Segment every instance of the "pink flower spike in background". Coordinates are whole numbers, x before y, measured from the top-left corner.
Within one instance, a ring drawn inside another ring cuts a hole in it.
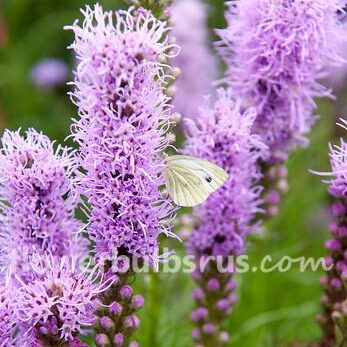
[[[330,91],[317,81],[324,75],[324,70],[330,65],[336,66],[344,63],[339,51],[345,34],[337,14],[341,9],[339,0],[328,1],[324,0],[291,1],[285,0],[244,0],[229,2],[226,16],[228,24],[226,29],[218,30],[221,40],[218,44],[220,54],[227,64],[227,75],[225,81],[239,93],[243,100],[244,105],[256,107],[257,117],[254,124],[254,131],[262,135],[265,142],[271,147],[271,161],[280,161],[285,159],[289,151],[295,147],[307,144],[306,136],[317,118],[313,114],[316,108],[314,98],[330,96]]]
[[[172,10],[174,26],[172,34],[178,44],[181,48],[180,54],[173,59],[172,64],[174,67],[179,69],[179,75],[175,83],[175,95],[173,99],[173,104],[176,110],[185,117],[194,118],[198,115],[199,109],[204,100],[205,96],[211,94],[213,88],[212,84],[218,77],[218,71],[217,60],[214,56],[210,46],[210,40],[207,24],[208,6],[201,0],[178,0],[174,2]]]

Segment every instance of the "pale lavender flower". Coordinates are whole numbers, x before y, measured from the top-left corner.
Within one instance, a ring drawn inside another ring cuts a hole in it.
[[[32,347],[32,341],[40,341],[45,339],[52,342],[64,341],[72,344],[75,340],[76,335],[85,333],[87,327],[92,325],[96,320],[95,311],[99,305],[98,296],[107,289],[115,280],[114,276],[103,279],[97,267],[91,268],[87,267],[81,271],[75,258],[55,258],[51,256],[41,257],[33,258],[32,266],[33,280],[28,283],[22,283],[14,298],[14,309],[17,319],[27,327],[27,331],[22,331],[23,340],[27,340],[23,346]]]
[[[6,130],[2,138],[2,150],[0,154],[0,193],[1,201],[0,232],[1,274],[3,279],[6,274],[12,274],[23,275],[27,272],[25,266],[34,252],[43,252],[48,251],[57,256],[77,254],[85,250],[85,243],[76,234],[81,227],[81,223],[74,218],[74,210],[77,202],[69,195],[71,187],[71,181],[75,165],[73,152],[67,148],[59,146],[55,148],[49,138],[33,129],[29,129],[23,138],[18,130],[14,132]]]
[[[76,21],[70,28],[75,32],[75,40],[71,47],[75,52],[78,62],[72,98],[78,107],[80,119],[73,124],[73,137],[80,146],[79,164],[83,169],[78,178],[78,191],[87,197],[90,207],[90,224],[87,231],[94,244],[94,251],[98,257],[109,259],[118,254],[132,255],[155,262],[157,258],[158,246],[157,238],[160,233],[170,233],[170,221],[173,208],[169,199],[158,189],[164,182],[161,174],[164,164],[162,153],[169,143],[168,125],[172,116],[167,97],[163,91],[164,67],[157,62],[170,58],[174,55],[175,46],[168,43],[167,27],[145,9],[129,9],[128,11],[104,12],[98,4],[92,9],[88,6],[83,13],[85,18],[81,27]]]
[[[343,31],[338,22],[337,15],[340,2],[336,0],[331,1],[321,0],[244,0],[229,3],[227,13],[228,28],[217,31],[222,39],[220,51],[228,66],[226,82],[239,92],[245,106],[254,106],[258,112],[253,130],[260,134],[271,148],[273,160],[283,160],[292,147],[307,143],[305,136],[310,130],[316,118],[312,113],[316,107],[314,97],[330,96],[329,90],[317,82],[318,78],[322,77],[324,68],[329,64],[340,64],[342,60],[338,54],[339,41],[343,38]]]
[[[219,89],[215,106],[211,107],[207,104],[201,109],[200,114],[195,123],[188,123],[188,137],[185,147],[185,153],[208,160],[222,167],[229,174],[229,178],[219,190],[211,195],[205,204],[195,209],[195,213],[199,218],[199,223],[188,243],[189,250],[197,254],[210,255],[220,255],[227,256],[231,254],[239,254],[245,250],[245,236],[255,229],[251,222],[260,210],[261,200],[259,196],[261,189],[256,182],[262,177],[256,162],[261,158],[265,158],[267,154],[267,148],[263,143],[259,135],[251,133],[256,114],[254,109],[242,110],[240,101],[235,98],[230,90],[226,91]]]
[[[34,84],[39,87],[46,88],[58,86],[64,84],[67,80],[67,75],[68,71],[67,64],[63,60],[51,58],[47,58],[40,61],[33,66],[30,72],[30,76]]]
[[[347,17],[344,15],[341,21],[341,29],[340,33],[342,33],[344,40],[339,41],[339,45],[337,48],[338,54],[345,60],[341,64],[337,65],[328,65],[323,76],[322,83],[330,88],[335,92],[338,92],[343,90],[347,83],[347,38],[346,40],[347,34]],[[339,100],[336,101],[339,102]]]
[[[198,109],[203,102],[204,96],[210,94],[212,89],[212,82],[216,80],[218,73],[217,62],[210,49],[209,44],[209,35],[207,23],[207,17],[208,7],[200,0],[179,0],[174,2],[172,10],[172,16],[175,24],[173,29],[172,34],[181,48],[180,54],[175,57],[172,61],[172,65],[179,68],[180,72],[175,84],[175,96],[173,101],[176,111],[180,112],[183,116],[193,118],[198,114]]]

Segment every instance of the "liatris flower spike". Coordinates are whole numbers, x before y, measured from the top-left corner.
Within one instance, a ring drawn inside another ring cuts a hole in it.
[[[233,94],[231,90],[220,89],[217,94],[217,100],[212,108],[207,101],[195,123],[187,122],[188,137],[185,147],[185,152],[211,161],[223,167],[230,176],[222,188],[208,198],[207,202],[202,206],[195,209],[194,215],[197,222],[187,245],[188,253],[194,255],[199,269],[192,275],[198,286],[193,295],[198,307],[192,314],[191,318],[197,326],[193,333],[193,337],[198,346],[219,346],[227,341],[227,335],[222,329],[222,323],[229,314],[236,299],[234,292],[236,285],[233,279],[234,269],[227,264],[228,256],[237,256],[243,253],[246,247],[245,236],[257,229],[259,225],[251,225],[256,214],[260,212],[260,206],[262,202],[260,198],[261,188],[257,183],[261,177],[257,162],[261,159],[266,159],[267,154],[267,146],[263,144],[260,136],[252,133],[252,126],[256,116],[255,109],[243,109],[240,102]],[[209,261],[204,272],[199,266],[212,255],[220,257],[223,266],[227,271],[221,272],[216,261]]]
[[[217,31],[222,40],[217,45],[220,53],[227,65],[227,71],[225,82],[238,92],[245,107],[251,106],[256,109],[257,115],[252,130],[261,135],[264,141],[270,148],[270,155],[264,166],[264,194],[268,216],[277,215],[281,195],[288,190],[287,171],[284,165],[289,152],[295,147],[307,145],[308,141],[306,137],[317,118],[313,113],[316,107],[314,97],[331,97],[330,91],[317,81],[327,72],[327,67],[341,65],[344,61],[340,55],[342,41],[345,40],[344,29],[337,19],[341,1],[310,0],[306,1],[296,0],[243,0],[228,2],[227,15],[227,28]]]
[[[85,18],[81,27],[76,21],[70,28],[75,33],[75,42],[69,47],[75,51],[78,64],[75,74],[74,90],[71,96],[78,108],[79,118],[72,126],[73,138],[80,146],[78,160],[82,170],[78,175],[76,188],[78,193],[86,197],[89,222],[86,232],[93,243],[93,251],[99,261],[104,261],[109,272],[118,271],[113,266],[119,256],[132,257],[147,261],[152,265],[157,265],[159,251],[158,238],[160,234],[172,235],[170,231],[174,208],[169,198],[160,188],[165,182],[162,174],[165,164],[163,153],[172,139],[168,131],[175,118],[164,90],[169,67],[162,64],[176,54],[177,47],[169,43],[168,28],[148,11],[142,8],[113,12],[104,12],[100,5],[96,5],[93,9],[88,7],[82,12]],[[130,268],[127,272],[120,274],[119,282],[110,288],[101,298],[104,306],[110,308],[98,310],[99,319],[94,327],[97,333],[95,341],[98,346],[136,344],[129,339],[140,323],[134,314],[142,305],[143,298],[135,297],[127,279],[132,272]]]
[[[324,288],[324,293],[321,299],[323,307],[323,313],[316,318],[323,328],[324,334],[320,346],[342,345],[343,341],[346,341],[347,337],[347,254],[347,144],[342,138],[339,145],[330,145],[330,154],[329,154],[332,171],[328,173],[316,173],[320,175],[330,175],[332,179],[324,182],[329,183],[329,192],[335,200],[332,206],[332,211],[337,221],[330,225],[330,230],[332,235],[331,239],[326,241],[325,246],[329,254],[325,259],[325,265],[330,269],[321,279],[321,283]],[[341,126],[347,130],[347,121],[341,120]]]
[[[1,279],[3,283],[8,274],[13,279],[14,273],[23,280],[27,275],[30,279],[30,269],[26,269],[26,265],[34,252],[48,252],[57,256],[82,254],[87,249],[86,244],[77,233],[81,228],[81,224],[74,216],[74,210],[77,204],[76,200],[70,195],[72,175],[75,170],[74,154],[70,149],[59,146],[55,148],[49,138],[33,129],[29,129],[23,137],[18,130],[14,132],[6,130],[2,138],[2,150],[0,154],[0,188],[1,204],[0,227]]]
[[[282,160],[294,146],[307,143],[306,136],[316,119],[312,114],[315,107],[314,97],[330,95],[328,90],[316,81],[322,76],[324,68],[331,64],[339,64],[344,61],[338,54],[344,30],[338,21],[339,0],[328,1],[322,0],[295,1],[281,0],[245,0],[229,3],[227,11],[227,29],[217,31],[222,39],[219,50],[228,67],[226,81],[239,92],[243,99],[244,105],[256,107],[257,115],[254,125],[254,131],[262,135],[263,139],[270,147],[272,160]]]

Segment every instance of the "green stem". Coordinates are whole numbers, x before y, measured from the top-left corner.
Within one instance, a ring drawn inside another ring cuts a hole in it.
[[[149,327],[148,343],[146,344],[149,346],[157,346],[157,334],[159,327],[160,311],[161,303],[160,284],[161,286],[160,280],[159,273],[153,270],[150,274],[149,300],[149,320],[151,323]]]

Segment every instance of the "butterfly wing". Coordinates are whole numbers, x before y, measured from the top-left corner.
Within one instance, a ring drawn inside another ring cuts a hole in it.
[[[175,204],[182,206],[192,207],[201,204],[207,199],[210,194],[220,188],[228,177],[227,173],[220,167],[208,161],[190,156],[180,155],[175,155],[167,158],[166,161],[166,183],[167,189]]]

